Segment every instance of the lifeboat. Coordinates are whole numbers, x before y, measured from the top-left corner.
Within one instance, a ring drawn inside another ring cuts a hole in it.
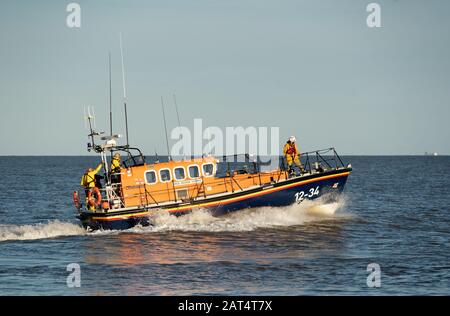
[[[90,131],[87,149],[100,155],[104,176],[96,175],[94,188],[91,188],[93,179],[89,176],[89,185],[84,183],[89,189],[82,188],[74,193],[72,197],[77,211],[77,216],[86,229],[124,230],[137,225],[151,225],[154,216],[163,212],[178,216],[189,213],[196,209],[205,209],[215,216],[219,216],[250,208],[269,206],[276,212],[276,208],[319,198],[333,200],[341,193],[352,170],[351,165],[345,165],[334,148],[307,152],[300,155],[303,167],[300,173],[293,175],[288,172],[284,158],[277,158],[279,164],[269,168],[256,157],[244,154],[242,159],[236,160],[237,156],[227,157],[206,156],[175,160],[169,159],[163,162],[146,158],[139,148],[129,147],[128,137],[127,106],[126,101],[124,67],[122,63],[123,92],[125,117],[126,145],[116,144],[121,135],[113,135],[112,126],[112,110],[110,101],[110,136],[101,136],[105,133],[95,131],[94,113],[87,107],[87,118]],[[161,98],[162,111],[168,148],[167,134],[163,98]],[[121,157],[120,167],[114,158]]]
[[[161,212],[167,212],[175,216],[187,214],[196,209],[207,209],[214,217],[245,209],[268,206],[279,207],[321,198],[329,200],[336,199],[343,190],[352,167],[344,164],[334,148],[307,152],[300,155],[304,170],[299,174],[293,176],[288,173],[285,160],[280,158],[279,166],[273,170],[262,170],[263,165],[258,158],[252,158],[247,154],[241,163],[233,161],[228,157],[217,157],[209,156],[161,162],[147,160],[139,149],[126,146],[118,146],[108,138],[105,145],[89,144],[90,148],[99,153],[104,167],[104,182],[101,189],[97,187],[87,193],[85,206],[80,203],[84,189],[76,191],[76,203],[77,215],[85,229],[122,230],[138,225],[146,226],[152,224],[152,217]],[[109,170],[109,157],[118,152],[122,158],[120,170],[112,174]]]

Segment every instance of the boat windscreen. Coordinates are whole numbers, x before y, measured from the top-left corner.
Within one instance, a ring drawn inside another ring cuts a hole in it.
[[[141,155],[137,155],[135,156],[131,156],[127,159],[123,161],[123,164],[125,168],[127,168],[135,166],[140,166],[145,164],[145,160],[143,156]]]
[[[221,157],[218,162],[217,167],[216,177],[225,177],[231,174],[254,174],[260,172],[260,167],[256,160],[251,159],[249,155],[239,155],[241,156],[235,155],[237,156],[229,156]]]

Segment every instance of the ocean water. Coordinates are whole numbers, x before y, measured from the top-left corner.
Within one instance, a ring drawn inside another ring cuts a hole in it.
[[[86,232],[77,223],[70,193],[78,184],[83,171],[97,162],[95,157],[0,157],[0,169],[3,179],[0,191],[0,295],[305,295],[424,295],[450,294],[450,157],[439,156],[375,157],[348,157],[343,161],[352,163],[354,170],[350,176],[342,199],[336,204],[305,203],[284,208],[263,208],[239,212],[226,217],[216,218],[201,210],[180,218],[162,215],[155,220],[155,226],[120,232]],[[67,264],[80,264],[81,287],[67,287]],[[374,262],[380,266],[381,287],[369,287],[367,266]]]

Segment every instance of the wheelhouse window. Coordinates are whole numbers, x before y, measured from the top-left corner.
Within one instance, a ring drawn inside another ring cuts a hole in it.
[[[168,169],[162,169],[158,172],[160,173],[160,178],[161,182],[167,182],[171,181],[171,179],[170,170]]]
[[[148,170],[145,174],[145,179],[147,184],[155,184],[157,181],[157,176],[155,171],[153,170],[149,171]]]
[[[189,177],[193,179],[201,177],[200,176],[199,167],[196,165],[192,165],[188,167],[189,171]]]
[[[174,168],[174,176],[176,180],[184,180],[186,178],[185,171],[184,167],[178,167]]]
[[[202,166],[203,170],[203,174],[205,177],[209,177],[213,175],[214,165],[211,163],[207,163]]]

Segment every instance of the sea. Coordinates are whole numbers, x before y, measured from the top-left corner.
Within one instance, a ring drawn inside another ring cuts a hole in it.
[[[81,176],[85,169],[98,163],[97,157],[78,157],[0,156],[1,183],[0,188],[0,295],[256,295],[450,295],[450,156],[343,156],[344,163],[352,163],[353,169],[341,198],[335,203],[308,202],[281,208],[269,207],[245,210],[217,218],[201,209],[182,217],[159,215],[150,227],[136,227],[126,231],[103,231],[89,232],[80,227],[72,200],[72,191],[78,188]]]

